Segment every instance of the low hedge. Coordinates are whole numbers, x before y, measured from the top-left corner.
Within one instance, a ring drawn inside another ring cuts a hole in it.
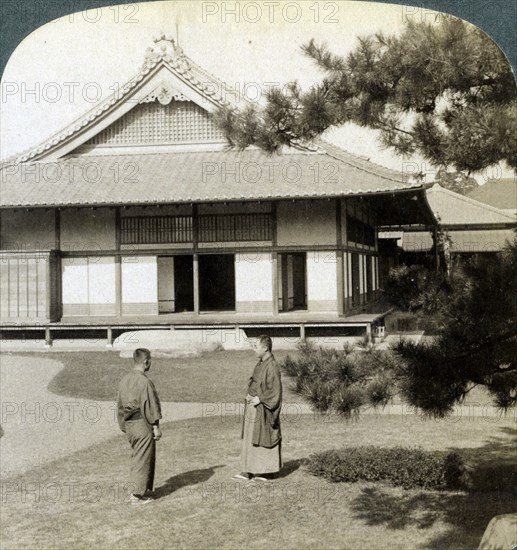
[[[317,453],[309,457],[306,466],[310,473],[333,482],[381,481],[396,486],[401,486],[406,489],[416,488],[433,489],[454,489],[460,487],[464,466],[462,458],[456,452],[432,452],[414,448],[401,447],[383,448],[372,446],[361,446]]]

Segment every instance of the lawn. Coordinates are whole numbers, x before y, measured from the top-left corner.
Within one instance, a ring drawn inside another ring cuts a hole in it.
[[[456,422],[403,418],[389,415],[365,416],[350,422],[323,422],[310,415],[284,417],[284,466],[282,477],[274,483],[265,485],[231,481],[231,475],[238,469],[239,419],[234,417],[185,420],[164,424],[164,436],[159,444],[156,486],[157,500],[143,507],[132,507],[124,501],[129,460],[129,445],[122,435],[16,477],[2,480],[1,548],[264,548],[427,549],[475,549],[488,522],[495,515],[515,511],[517,472],[515,461],[515,423],[510,420],[490,422],[482,418],[462,419]],[[304,469],[303,460],[313,452],[330,448],[366,444],[383,445],[418,445],[426,449],[456,449],[467,459],[470,473],[469,490],[446,492],[407,491],[378,484],[332,484],[311,476]]]
[[[187,358],[155,358],[148,376],[154,381],[162,401],[211,403],[216,402],[242,402],[248,380],[255,363],[254,354],[250,351],[220,351]],[[120,357],[118,352],[53,352],[45,353],[45,357],[58,361],[65,366],[51,381],[48,389],[55,394],[70,397],[109,401],[114,400],[119,381],[132,366],[132,360]],[[464,403],[484,406],[493,402],[483,388],[477,387],[470,392]],[[283,375],[284,403],[299,403],[302,399],[291,391],[291,379]],[[276,360],[281,362],[291,352],[281,350],[275,353]],[[18,356],[41,357],[36,353],[17,353]],[[393,403],[400,403],[400,399],[396,397]]]
[[[204,354],[198,357],[178,358],[154,358],[148,376],[154,381],[162,401],[185,402],[239,402],[243,400],[249,378],[257,360],[252,351],[221,351]],[[132,368],[132,360],[120,357],[117,352],[89,352],[85,353],[63,352],[50,352],[44,356],[60,362],[65,366],[49,384],[49,390],[54,393],[69,397],[103,400],[114,400],[120,379]],[[293,402],[300,401],[289,390],[289,382],[285,380],[284,402]],[[274,354],[278,361],[283,360],[288,352],[280,351]],[[21,354],[36,358],[39,354]]]

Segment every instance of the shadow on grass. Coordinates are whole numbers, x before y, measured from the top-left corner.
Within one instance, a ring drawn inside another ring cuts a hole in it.
[[[222,465],[218,465],[207,468],[193,470],[176,475],[170,478],[161,486],[154,490],[154,498],[158,499],[166,497],[182,488],[190,485],[194,485],[205,482],[215,474],[216,469],[224,467]]]
[[[295,459],[283,463],[282,467],[278,475],[278,479],[284,478],[290,475],[300,468],[300,467],[306,459]]]
[[[517,497],[517,462],[515,454],[517,438],[517,429],[503,427],[499,431],[511,437],[492,436],[483,447],[472,449],[450,449],[460,453],[465,458],[466,470],[464,489],[459,491],[414,491],[400,492],[385,486],[366,487],[350,505],[355,518],[359,519],[372,526],[384,526],[389,529],[397,530],[412,527],[427,529],[439,522],[448,526],[447,530],[427,543],[428,549],[477,548],[485,529],[492,517],[502,514],[515,513],[515,505]]]

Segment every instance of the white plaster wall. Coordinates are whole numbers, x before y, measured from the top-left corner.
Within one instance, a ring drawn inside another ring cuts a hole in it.
[[[88,269],[89,283],[89,304],[116,304],[115,271],[115,257],[97,257],[89,259]]]
[[[98,257],[96,258],[62,258],[62,298],[63,304],[116,304],[115,277],[115,257]]]
[[[123,303],[157,303],[158,298],[157,281],[157,257],[153,256],[133,256],[135,257],[124,258],[121,265],[122,273],[122,299]]]
[[[86,258],[62,258],[62,300],[63,304],[88,304],[88,264]]]
[[[335,252],[322,251],[316,252],[307,252],[307,292],[309,301],[330,300],[337,300],[337,265]]]
[[[272,276],[273,262],[269,253],[260,253],[250,252],[248,253],[239,253],[235,255],[235,265],[236,299],[237,302],[251,301],[270,301],[273,299]]]

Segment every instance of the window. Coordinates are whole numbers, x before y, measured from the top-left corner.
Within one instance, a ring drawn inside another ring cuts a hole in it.
[[[198,217],[199,241],[206,242],[268,241],[272,240],[272,232],[271,213],[252,213],[248,214],[226,214],[204,215]],[[193,241],[193,216],[155,216],[121,217],[121,244],[162,244],[189,243]]]
[[[268,241],[272,239],[271,215],[268,213],[253,213],[249,214],[235,214],[203,215],[199,217],[199,240],[202,242],[221,242],[244,241]]]
[[[121,244],[153,244],[176,243],[187,243],[192,241],[192,216],[143,216],[139,217],[121,217]]]

